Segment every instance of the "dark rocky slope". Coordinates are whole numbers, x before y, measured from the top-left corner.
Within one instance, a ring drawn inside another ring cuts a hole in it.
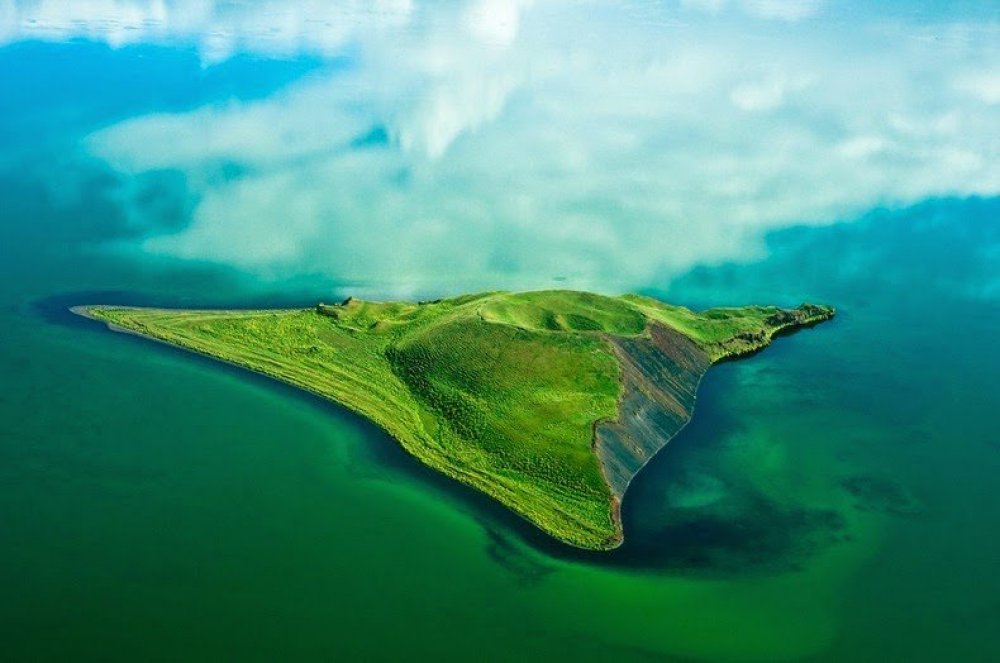
[[[681,333],[659,324],[653,324],[648,337],[607,337],[622,365],[623,396],[620,403],[618,420],[599,423],[595,430],[595,449],[614,499],[614,514],[617,519],[621,500],[633,477],[689,420],[692,414],[698,384],[711,363],[709,356],[697,345]]]

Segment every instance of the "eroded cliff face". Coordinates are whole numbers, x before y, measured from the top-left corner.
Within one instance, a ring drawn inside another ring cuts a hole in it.
[[[595,429],[595,449],[614,499],[613,514],[617,520],[620,502],[633,477],[691,418],[698,384],[711,363],[709,355],[681,333],[660,324],[652,324],[649,337],[607,337],[622,365],[623,392],[617,421],[599,423]]]

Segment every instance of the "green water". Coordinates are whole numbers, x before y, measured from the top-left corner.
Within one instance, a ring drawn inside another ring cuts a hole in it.
[[[996,117],[976,72],[995,60],[994,14],[973,3],[831,7],[832,16],[765,15],[772,3],[721,3],[714,12],[638,0],[578,13],[573,5],[435,4],[389,4],[371,15],[318,5],[285,16],[296,3],[155,4],[154,11],[16,2],[0,18],[0,659],[6,661],[1000,661],[1000,529],[998,413],[1000,204],[995,187]],[[348,295],[433,297],[476,289],[528,286],[638,291],[692,306],[823,303],[838,307],[836,320],[780,340],[758,356],[712,368],[700,389],[694,421],[637,477],[624,502],[626,545],[611,554],[586,554],[558,545],[485,498],[424,469],[375,427],[331,404],[239,370],[106,329],[67,313],[70,304],[109,303],[239,307],[308,305]],[[777,96],[739,86],[774,76]],[[867,162],[837,161],[863,148],[877,151]]]
[[[95,297],[196,298],[199,290],[159,268],[144,274],[122,262],[40,245],[4,264],[0,484],[4,639],[10,659],[141,660],[244,659],[659,660],[990,660],[1000,652],[995,633],[998,502],[992,497],[1000,459],[990,428],[995,400],[995,311],[922,283],[927,298],[907,297],[911,261],[926,263],[941,251],[926,209],[902,219],[861,222],[848,230],[800,231],[776,238],[769,261],[696,273],[674,286],[695,296],[752,301],[769,283],[778,299],[797,293],[838,304],[842,312],[834,323],[781,340],[759,356],[715,368],[703,386],[694,423],[638,478],[626,502],[627,547],[613,556],[581,556],[552,544],[467,491],[451,489],[397,450],[390,439],[352,415],[280,386],[60,314],[66,301]],[[822,267],[793,287],[775,277],[818,246],[838,244],[837,261],[903,227],[918,228],[881,252],[882,276],[840,277],[836,265]],[[994,203],[941,203],[963,231],[959,242],[995,242]],[[213,296],[237,302],[261,295],[222,279],[211,282]],[[745,293],[718,284],[733,278],[744,284]]]

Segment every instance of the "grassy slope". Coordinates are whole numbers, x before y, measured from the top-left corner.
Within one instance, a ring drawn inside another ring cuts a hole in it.
[[[422,462],[491,495],[559,539],[587,548],[609,548],[621,541],[621,533],[610,514],[610,493],[592,449],[593,424],[617,416],[620,368],[603,334],[634,335],[643,333],[650,319],[671,325],[700,343],[714,359],[746,350],[746,338],[770,338],[777,308],[720,309],[699,314],[641,297],[614,298],[564,291],[520,293],[488,293],[420,304],[350,301],[344,305],[287,311],[185,311],[154,309],[91,307],[88,314],[122,328],[212,356],[278,378],[345,405],[379,424]]]
[[[651,298],[637,295],[623,295],[620,299],[628,302],[650,319],[663,323],[681,332],[696,342],[706,351],[713,362],[749,354],[766,346],[774,336],[787,329],[818,323],[833,316],[835,310],[831,307],[805,304],[792,310],[771,306],[751,306],[735,308],[724,307],[695,312],[683,307],[670,305]]]

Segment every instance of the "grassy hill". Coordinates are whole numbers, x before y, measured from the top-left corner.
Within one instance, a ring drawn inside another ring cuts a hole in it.
[[[295,385],[342,404],[377,423],[423,463],[489,494],[558,539],[584,548],[605,549],[619,545],[623,536],[617,511],[630,477],[689,419],[697,381],[710,363],[761,349],[780,331],[825,320],[834,314],[831,308],[807,305],[794,309],[754,307],[694,311],[638,296],[609,297],[569,290],[519,293],[484,293],[422,303],[349,301],[302,310],[200,311],[93,306],[77,311],[113,326],[223,360]],[[650,413],[671,410],[657,429],[646,431],[629,424],[620,404],[639,398]],[[597,439],[599,426],[618,424],[618,433]],[[672,357],[680,344],[687,344],[682,361]]]

